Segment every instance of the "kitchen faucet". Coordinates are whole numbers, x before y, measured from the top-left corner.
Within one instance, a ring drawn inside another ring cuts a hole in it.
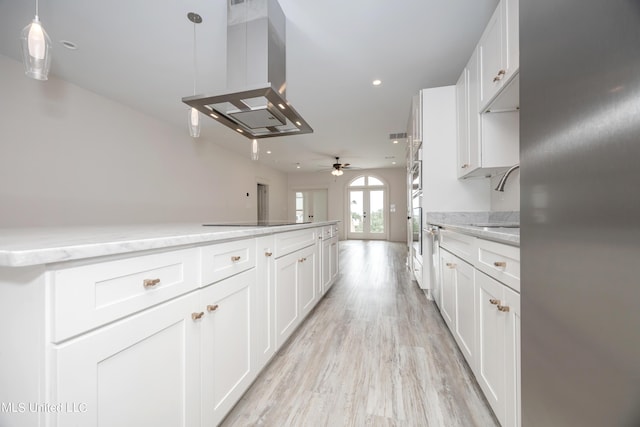
[[[497,186],[494,190],[497,191],[504,192],[504,188],[507,180],[509,176],[512,172],[520,167],[519,164],[517,164],[508,169],[500,180]]]

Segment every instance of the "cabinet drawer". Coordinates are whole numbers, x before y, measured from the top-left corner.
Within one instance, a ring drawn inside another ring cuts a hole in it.
[[[183,250],[160,253],[55,270],[50,273],[52,285],[52,338],[55,343],[188,292],[198,287],[198,250],[193,248]]]
[[[280,257],[297,250],[314,244],[317,240],[321,231],[321,228],[309,228],[305,229],[278,234],[276,235],[275,250],[275,257]]]
[[[447,249],[452,253],[458,256],[469,263],[473,264],[474,252],[474,238],[470,236],[459,233],[449,230],[444,229],[440,231],[440,246]]]
[[[201,248],[202,281],[201,285],[204,286],[221,280],[252,268],[256,266],[255,257],[255,240],[251,239],[247,239],[211,245]]]
[[[474,262],[476,268],[505,284],[516,291],[520,293],[520,253],[519,248],[491,241],[481,239],[477,239],[477,258]]]

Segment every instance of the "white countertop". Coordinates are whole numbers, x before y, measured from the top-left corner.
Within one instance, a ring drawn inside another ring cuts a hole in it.
[[[337,224],[338,220],[322,222],[277,226],[203,226],[199,224],[165,224],[147,225],[66,227],[54,228],[26,228],[22,229],[0,228],[0,266],[14,267],[44,264],[155,249],[264,235],[300,229]]]
[[[441,224],[443,228],[481,238],[495,241],[515,246],[520,246],[520,228],[504,227],[497,226],[487,227],[456,224]]]

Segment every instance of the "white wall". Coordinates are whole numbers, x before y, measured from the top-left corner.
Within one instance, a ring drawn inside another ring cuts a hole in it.
[[[257,180],[269,185],[270,219],[286,219],[287,178],[285,174],[230,152],[203,138],[191,139],[186,129],[169,124],[55,78],[40,82],[25,77],[21,63],[0,55],[0,227],[209,221],[252,220],[257,217],[256,186]]]
[[[287,202],[291,221],[295,219],[295,209],[294,200],[296,191],[307,189],[321,189],[326,188],[328,192],[328,220],[341,220],[339,238],[342,240],[346,238],[346,228],[349,223],[349,216],[345,217],[346,209],[346,187],[353,178],[363,175],[374,175],[386,182],[388,186],[388,197],[389,204],[395,204],[396,208],[394,213],[388,212],[389,218],[389,241],[406,242],[407,238],[407,221],[406,170],[402,168],[390,168],[388,169],[375,169],[346,171],[342,176],[336,177],[327,172],[321,172],[307,173],[301,172],[289,174],[288,181],[289,194]]]
[[[510,175],[506,183],[504,192],[499,192],[493,190],[498,184],[503,174],[491,178],[491,211],[520,211],[520,170],[518,169]]]

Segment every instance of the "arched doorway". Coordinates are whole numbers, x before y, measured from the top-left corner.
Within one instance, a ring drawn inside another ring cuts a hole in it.
[[[353,179],[348,185],[347,190],[348,202],[347,200],[349,224],[347,231],[347,239],[375,239],[386,240],[388,237],[388,219],[386,214],[387,198],[387,186],[380,178],[370,175],[363,175]]]

